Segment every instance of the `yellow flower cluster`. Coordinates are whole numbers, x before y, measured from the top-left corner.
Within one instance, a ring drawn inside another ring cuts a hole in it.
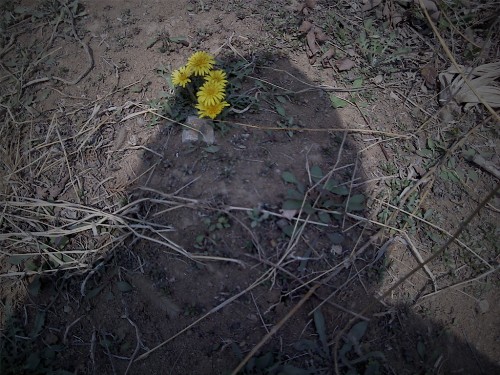
[[[223,108],[230,106],[224,99],[226,95],[225,91],[227,82],[225,70],[214,70],[215,61],[214,57],[208,53],[203,51],[197,51],[188,60],[186,65],[172,72],[172,81],[174,85],[185,88],[188,83],[191,83],[191,77],[196,76],[203,77],[203,83],[199,88],[196,94],[197,100],[196,108],[200,118],[207,117],[213,119],[222,112]]]

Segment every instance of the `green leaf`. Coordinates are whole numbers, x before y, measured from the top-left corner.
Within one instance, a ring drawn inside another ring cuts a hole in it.
[[[329,191],[334,194],[342,196],[346,196],[349,195],[349,190],[346,185],[338,186],[328,186],[330,184],[327,184],[327,189]]]
[[[132,286],[127,282],[125,281],[118,281],[117,283],[116,281],[116,285],[118,289],[118,290],[124,293],[129,292],[133,290]]]
[[[340,233],[328,233],[327,235],[330,240],[334,245],[338,245],[342,244],[344,240],[344,236]]]
[[[187,43],[188,41],[186,37],[184,36],[180,36],[176,37],[170,37],[169,40],[174,43]]]
[[[338,205],[334,202],[336,201],[331,200],[327,200],[323,202],[321,206],[322,207],[326,209],[336,206]]]
[[[433,242],[438,243],[442,240],[441,239],[440,236],[433,232],[428,232],[428,236]]]
[[[34,324],[32,332],[31,332],[29,337],[34,338],[38,336],[42,330],[45,323],[46,313],[45,311],[41,310],[39,310],[36,315]]]
[[[286,198],[289,199],[294,200],[298,200],[302,201],[304,197],[302,193],[301,193],[296,190],[292,189],[288,189],[286,193]]]
[[[364,321],[361,321],[354,325],[349,332],[347,336],[348,336],[350,340],[356,343],[359,343],[361,339],[364,335],[366,331],[368,326],[368,322]]]
[[[277,96],[276,98],[279,102],[284,103],[288,102],[287,101],[287,99],[283,96]]]
[[[173,90],[175,89],[175,85],[173,83],[172,79],[170,75],[166,76],[165,78],[170,89]]]
[[[463,157],[468,160],[471,160],[476,153],[477,152],[473,149],[467,149],[462,152]]]
[[[315,209],[310,205],[312,204],[307,203],[305,204],[304,204],[303,208],[303,212],[305,212],[307,214],[311,215],[315,213]]]
[[[8,262],[12,265],[19,265],[31,257],[31,255],[27,255],[17,254],[15,255],[13,255],[8,258]]]
[[[324,350],[326,355],[329,352],[327,339],[326,326],[325,320],[320,308],[319,308],[314,311],[314,320],[315,326]]]
[[[299,200],[286,200],[283,204],[282,209],[285,210],[300,210],[302,206],[303,201]]]
[[[417,344],[417,351],[421,359],[424,359],[425,357],[425,346],[423,342],[419,340]]]
[[[14,9],[14,13],[23,14],[30,14],[31,12],[30,8],[22,6],[16,6]]]
[[[23,369],[31,371],[35,371],[39,367],[41,360],[38,352],[32,352],[28,357],[25,362]]]
[[[277,103],[275,104],[275,108],[277,112],[280,116],[285,117],[286,115],[286,113],[284,107]]]
[[[282,173],[282,177],[284,181],[290,183],[297,184],[298,181],[297,181],[295,177],[291,172],[285,171]]]
[[[315,341],[304,339],[298,341],[293,344],[294,349],[298,351],[315,351],[319,349],[317,344]]]
[[[89,299],[91,299],[95,297],[101,292],[104,287],[104,285],[99,285],[101,286],[96,287],[86,294],[86,298]]]
[[[468,178],[472,180],[473,182],[477,182],[479,178],[479,176],[477,172],[473,170],[469,170],[467,174]]]
[[[38,296],[41,286],[40,276],[38,275],[36,275],[32,281],[28,286],[27,288],[30,295],[34,296]]]
[[[256,369],[263,372],[274,363],[274,355],[270,352],[267,353],[257,358],[255,362]]]
[[[220,147],[212,145],[213,146],[209,146],[204,149],[205,152],[211,153],[215,153],[219,151],[220,149]]]
[[[293,233],[294,227],[293,225],[287,225],[283,227],[281,227],[281,229],[286,236],[291,237]]]
[[[316,183],[317,182],[324,176],[322,171],[320,167],[318,166],[313,166],[310,170],[312,180]]]
[[[430,150],[434,151],[435,149],[435,145],[434,141],[430,138],[428,138],[427,141],[427,146]]]
[[[434,210],[432,209],[428,209],[423,216],[423,219],[426,220],[434,213]]]
[[[428,158],[432,157],[433,153],[433,151],[429,149],[420,149],[422,150],[418,150],[417,153],[418,155],[424,157],[424,158]]]
[[[358,194],[351,196],[348,203],[347,208],[348,211],[361,211],[365,209],[365,203],[364,205],[365,200],[365,196],[362,194]]]
[[[338,97],[332,94],[331,93],[330,98],[333,108],[337,109],[346,107],[349,103],[345,100]]]
[[[323,211],[320,211],[318,214],[319,220],[324,223],[326,224],[330,224],[331,222],[331,218],[329,214]]]
[[[353,81],[352,88],[361,88],[363,84],[363,78],[358,78]]]
[[[159,40],[159,38],[157,37],[155,38],[149,39],[146,45],[146,49],[148,49],[154,46]]]

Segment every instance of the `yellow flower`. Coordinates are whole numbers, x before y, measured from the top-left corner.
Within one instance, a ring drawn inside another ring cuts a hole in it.
[[[229,106],[228,102],[222,101],[222,102],[218,102],[214,104],[207,105],[207,104],[200,103],[196,105],[197,110],[198,108],[199,117],[201,118],[205,117],[209,117],[213,120],[217,115],[221,113],[224,108]]]
[[[225,70],[212,70],[205,76],[205,80],[208,82],[214,82],[222,84],[224,87],[227,83]]]
[[[171,76],[173,84],[177,86],[185,87],[187,83],[191,82],[190,75],[191,77],[192,71],[186,66],[185,66],[173,71]]]
[[[221,83],[208,81],[203,84],[197,93],[199,103],[207,105],[212,105],[221,102],[225,96],[224,87]]]
[[[187,65],[193,72],[196,76],[207,74],[212,68],[215,63],[214,57],[208,53],[203,51],[198,51],[193,54],[188,60]]]

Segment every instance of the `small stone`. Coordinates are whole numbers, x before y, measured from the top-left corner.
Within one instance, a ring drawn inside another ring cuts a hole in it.
[[[377,75],[377,76],[373,78],[373,82],[376,84],[381,84],[383,82],[384,78],[382,75]]]
[[[338,255],[341,255],[343,251],[343,250],[341,245],[332,245],[331,249],[331,253]]]
[[[186,122],[187,128],[183,129],[182,136],[182,143],[193,142],[201,140],[208,144],[214,144],[215,140],[214,130],[209,120],[199,118],[195,116],[189,116]]]
[[[484,314],[489,311],[489,303],[487,300],[483,299],[483,300],[478,301],[476,307],[476,311],[481,314]]]

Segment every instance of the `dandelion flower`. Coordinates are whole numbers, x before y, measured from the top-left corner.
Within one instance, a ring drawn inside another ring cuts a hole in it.
[[[224,87],[227,83],[226,74],[224,70],[212,70],[205,76],[205,80],[208,82],[214,82],[222,84]]]
[[[224,108],[229,106],[229,103],[225,102],[226,101],[222,101],[214,104],[206,105],[208,104],[199,103],[196,107],[198,110],[199,116],[200,118],[207,117],[213,119],[218,115],[221,113]]]
[[[214,57],[208,53],[203,51],[196,52],[188,59],[187,66],[192,70],[194,74],[198,76],[207,74],[212,68],[215,63]]]
[[[187,83],[191,82],[190,75],[191,77],[192,71],[186,66],[184,66],[172,72],[171,79],[172,77],[172,83],[177,86],[185,87]]]
[[[225,96],[224,87],[221,83],[208,81],[203,84],[197,93],[199,103],[206,105],[213,105],[218,103],[222,101]]]

